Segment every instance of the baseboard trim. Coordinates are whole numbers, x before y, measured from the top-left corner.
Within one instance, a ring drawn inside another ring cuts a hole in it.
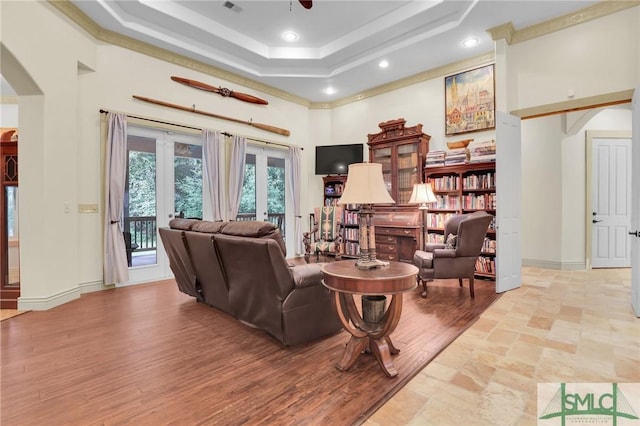
[[[22,296],[18,297],[18,310],[47,310],[79,298],[81,294],[79,286],[75,288],[63,291],[48,297],[35,297],[31,298]]]
[[[529,267],[533,267],[545,269],[566,270],[586,270],[586,266],[585,262],[562,262],[548,261],[532,259],[522,259],[522,266]]]
[[[47,310],[69,302],[78,298],[85,293],[104,290],[114,286],[104,286],[102,281],[92,281],[90,282],[80,283],[76,288],[63,291],[48,297],[35,297],[31,298],[20,296],[18,299],[18,310]]]

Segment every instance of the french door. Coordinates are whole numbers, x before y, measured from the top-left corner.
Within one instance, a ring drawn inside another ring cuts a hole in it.
[[[167,278],[172,276],[167,257],[158,233],[159,228],[168,226],[170,220],[175,217],[202,218],[209,214],[203,211],[203,205],[209,205],[203,190],[202,149],[200,136],[129,126],[127,141],[127,177],[124,200],[123,229],[129,269],[130,284]]]
[[[291,253],[293,249],[291,238],[287,238],[287,229],[292,230],[288,233],[293,236],[293,227],[287,227],[288,220],[286,207],[290,201],[287,187],[288,165],[287,159],[288,151],[253,146],[249,145],[246,150],[244,179],[240,207],[236,220],[248,220],[269,221],[279,227],[287,245],[287,252]]]

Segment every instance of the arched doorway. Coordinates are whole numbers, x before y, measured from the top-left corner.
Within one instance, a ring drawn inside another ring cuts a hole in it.
[[[0,277],[0,309],[17,309],[17,300],[20,294],[19,225],[18,216],[18,166],[17,129],[2,129],[0,136],[0,190],[1,195],[0,208],[0,262],[2,273]]]

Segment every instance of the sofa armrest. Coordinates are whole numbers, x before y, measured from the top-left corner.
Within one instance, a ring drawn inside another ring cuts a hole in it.
[[[290,268],[291,273],[294,280],[294,284],[295,288],[301,288],[321,285],[323,275],[321,270],[325,263],[313,263],[298,265]]]
[[[425,245],[425,249],[424,251],[428,252],[432,252],[437,249],[443,249],[446,247],[445,244],[433,243],[426,243]]]
[[[436,249],[433,251],[433,255],[434,259],[437,258],[455,258],[456,256],[456,250],[454,249],[446,249],[442,248],[444,249]]]

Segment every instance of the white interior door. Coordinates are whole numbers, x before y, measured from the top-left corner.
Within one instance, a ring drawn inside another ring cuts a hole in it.
[[[632,305],[636,316],[640,317],[640,85],[635,90],[632,102],[632,168],[631,223],[630,227],[631,253],[632,283]]]
[[[197,218],[203,218],[203,197],[207,206],[206,196],[203,192],[201,138],[196,135],[183,134],[139,127],[128,126],[128,161],[127,186],[125,192],[123,230],[131,235],[132,248],[129,257],[130,263],[129,268],[130,284],[168,278],[172,276],[167,257],[158,233],[159,228],[168,226],[170,220],[177,216]]]
[[[628,235],[631,218],[631,164],[631,139],[623,138],[592,138],[592,208],[591,213],[592,233],[591,263],[593,268],[622,267],[631,267],[631,240]]]
[[[520,118],[498,111],[496,115],[496,194],[497,200],[496,221],[497,254],[496,263],[496,292],[501,293],[521,286],[521,205],[521,133]]]

